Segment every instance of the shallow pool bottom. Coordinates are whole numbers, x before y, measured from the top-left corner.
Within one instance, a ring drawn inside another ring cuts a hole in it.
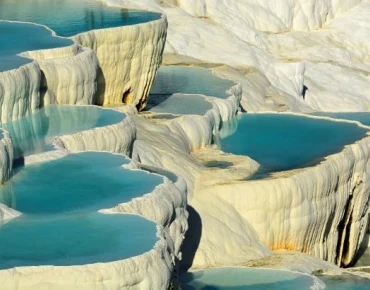
[[[263,269],[241,268],[218,268],[191,273],[188,273],[182,276],[180,280],[184,290],[248,290],[246,289],[255,290],[293,290],[291,289],[309,290],[314,284],[313,278],[307,275],[303,275],[285,271]]]
[[[0,270],[24,266],[39,266],[43,265],[64,266],[111,262],[139,255],[151,250],[158,239],[156,235],[156,224],[138,216],[119,214],[110,215],[95,213],[86,214],[55,216],[46,218],[42,216],[22,216],[12,220],[0,226],[0,243],[5,250],[0,252]]]

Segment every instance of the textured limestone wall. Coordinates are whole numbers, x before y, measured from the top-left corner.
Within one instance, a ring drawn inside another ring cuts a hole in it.
[[[0,135],[1,133],[0,142],[0,183],[2,184],[6,181],[10,179],[12,170],[13,162],[13,147],[11,139],[9,134],[7,131],[0,129]]]
[[[8,122],[22,117],[33,112],[39,108],[40,104],[40,93],[39,93],[41,78],[41,74],[39,66],[37,63],[33,62],[16,69],[10,70],[11,71],[0,72],[0,122]]]
[[[58,56],[61,54],[54,54],[54,59],[39,60],[38,62],[43,76],[40,89],[40,97],[43,105],[56,104],[72,105],[76,104],[80,105],[95,104],[97,89],[98,61],[94,52],[89,49],[78,48],[75,54],[61,58]]]
[[[143,109],[157,70],[162,61],[162,55],[167,33],[167,20],[164,15],[158,20],[136,25],[114,28],[95,30],[79,34],[71,38],[76,42],[84,47],[93,49],[99,61],[98,92],[96,104],[101,105],[125,103],[133,105],[139,109]]]

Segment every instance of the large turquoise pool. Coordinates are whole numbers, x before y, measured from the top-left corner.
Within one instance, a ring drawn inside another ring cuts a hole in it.
[[[52,143],[55,136],[74,133],[85,130],[109,125],[118,123],[125,118],[125,114],[117,111],[94,106],[73,106],[51,105],[43,108],[33,114],[18,120],[0,125],[3,129],[7,130],[10,134],[13,142],[15,159],[32,154],[43,152],[52,149]]]
[[[213,97],[221,98],[225,98],[228,96],[226,91],[236,84],[232,81],[220,78],[215,75],[208,69],[196,67],[178,66],[163,66],[158,71],[150,93],[150,98],[154,98],[158,95],[171,95],[176,93],[189,94],[200,94]]]
[[[142,171],[129,170],[121,167],[130,162],[125,157],[108,153],[86,152],[87,153],[71,154],[63,158],[48,162],[29,165],[19,170],[10,181],[0,188],[0,202],[23,213],[32,214],[55,214],[65,212],[84,212],[114,207],[114,206],[153,191],[155,187],[163,182],[162,177]]]
[[[95,213],[74,215],[58,215],[46,218],[42,216],[22,216],[12,220],[0,226],[0,244],[3,249],[0,253],[0,269],[7,269],[15,267],[48,265],[61,266],[78,265],[116,261],[142,254],[152,249],[158,239],[156,235],[156,227],[154,223],[138,216],[121,214],[109,215]]]
[[[53,36],[50,30],[42,26],[30,24],[0,21],[0,72],[16,68],[32,61],[27,58],[21,57],[17,54],[27,51],[42,49],[47,49],[66,46],[73,44],[72,40]],[[2,4],[5,1],[0,1],[0,8]],[[1,7],[0,9],[0,15],[1,13]]]
[[[45,25],[55,31],[57,35],[67,37],[75,35],[79,33],[95,29],[109,28],[136,24],[155,20],[160,18],[160,14],[143,11],[131,10],[118,8],[108,7],[98,0],[40,0],[2,0],[0,3],[0,19],[16,21],[29,22]]]
[[[260,174],[263,174],[293,169],[315,164],[324,159],[324,157],[341,151],[345,145],[350,144],[366,136],[367,130],[364,129],[354,124],[330,121],[290,115],[276,114],[243,114],[238,117],[239,121],[236,128],[227,124],[224,126],[234,128],[230,135],[224,133],[223,138],[220,138],[220,146],[223,151],[239,155],[247,155],[261,164]]]
[[[241,268],[219,268],[217,269],[211,269],[183,275],[180,279],[184,290],[290,290],[294,289],[305,290],[309,290],[314,283],[314,279],[309,276],[297,274],[291,272],[283,271],[261,269]]]

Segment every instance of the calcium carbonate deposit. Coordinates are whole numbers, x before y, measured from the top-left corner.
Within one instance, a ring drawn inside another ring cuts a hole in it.
[[[370,197],[370,0],[100,0],[2,0],[0,4],[0,266],[0,288],[8,290],[75,289],[150,290],[323,289],[370,289],[369,229]]]

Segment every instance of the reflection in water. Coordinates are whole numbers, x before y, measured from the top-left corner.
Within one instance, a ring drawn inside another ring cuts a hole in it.
[[[105,126],[117,123],[124,119],[124,114],[114,110],[103,109],[99,107],[91,106],[71,106],[51,105],[43,108],[33,114],[16,121],[2,124],[1,127],[9,132],[12,139],[14,150],[14,158],[17,159],[32,154],[48,151],[52,149],[52,143],[55,136],[74,133],[97,127]]]

